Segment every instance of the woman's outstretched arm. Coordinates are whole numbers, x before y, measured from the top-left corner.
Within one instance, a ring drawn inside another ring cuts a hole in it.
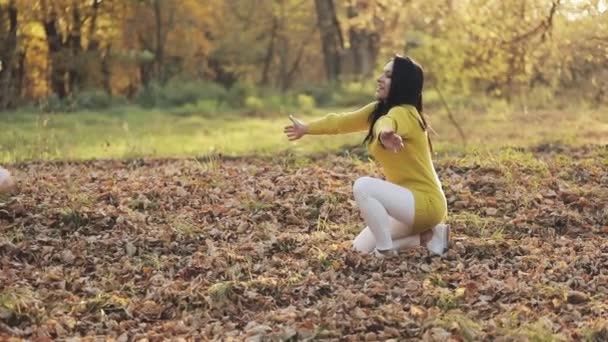
[[[338,114],[331,113],[319,119],[313,121],[307,124],[291,116],[292,125],[285,127],[284,131],[290,140],[296,140],[307,134],[338,134],[349,133],[368,130],[369,126],[369,117],[376,105],[375,101],[355,111]]]

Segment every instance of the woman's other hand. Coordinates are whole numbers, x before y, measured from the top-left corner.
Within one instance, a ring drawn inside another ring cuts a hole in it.
[[[393,131],[384,131],[379,134],[379,139],[381,144],[387,149],[392,151],[396,153],[402,150],[404,147],[403,139]]]
[[[290,115],[289,118],[292,122],[292,125],[284,127],[284,132],[287,136],[290,141],[298,140],[299,139],[303,136],[308,133],[308,126],[301,121]]]

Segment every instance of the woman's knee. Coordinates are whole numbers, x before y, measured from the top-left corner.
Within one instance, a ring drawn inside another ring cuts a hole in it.
[[[374,178],[368,176],[364,176],[364,177],[359,178],[354,182],[353,187],[353,192],[355,196],[359,196],[364,195],[369,193],[369,190],[372,185],[374,181]]]

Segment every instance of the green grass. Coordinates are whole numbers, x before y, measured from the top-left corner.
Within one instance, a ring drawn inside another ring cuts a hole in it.
[[[122,107],[103,112],[87,112],[44,114],[21,112],[0,114],[2,133],[0,137],[0,163],[7,164],[35,160],[69,160],[146,157],[183,157],[207,155],[219,153],[226,155],[271,154],[276,152],[287,151],[308,153],[329,151],[346,144],[354,145],[360,143],[365,134],[361,133],[337,136],[307,137],[295,143],[289,143],[281,131],[288,122],[287,113],[266,117],[248,117],[241,114],[221,113],[214,117],[206,115],[175,115],[158,109],[146,110],[135,107]],[[523,112],[515,109],[508,113],[476,113],[457,111],[454,115],[466,134],[468,143],[465,147],[455,127],[451,124],[442,108],[437,108],[429,118],[438,136],[433,136],[437,153],[456,151],[482,151],[502,146],[527,146],[547,142],[559,142],[571,145],[593,143],[608,144],[608,111],[600,110]],[[332,111],[348,110],[352,108],[330,109],[318,109],[311,114],[297,116],[306,121]]]
[[[283,133],[283,127],[289,122],[287,116],[271,118],[248,117],[226,114],[217,117],[187,116],[175,116],[156,110],[145,111],[140,109],[133,108],[127,111],[116,113],[104,113],[86,112],[47,115],[26,113],[6,113],[0,116],[3,122],[3,132],[0,136],[0,163],[11,163],[34,160],[74,160],[102,158],[165,157],[178,157],[197,156],[221,153],[227,155],[239,155],[257,153],[272,153],[280,150],[309,151],[327,150],[350,142],[356,143],[362,140],[362,136],[324,137],[320,139],[308,139],[295,143],[289,143]]]

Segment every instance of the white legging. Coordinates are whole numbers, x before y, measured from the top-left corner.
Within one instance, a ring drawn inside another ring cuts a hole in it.
[[[408,189],[386,181],[370,177],[363,177],[356,180],[353,187],[354,196],[360,208],[362,215],[368,225],[355,239],[352,246],[357,250],[363,252],[371,252],[375,247],[379,250],[397,250],[420,246],[420,234],[413,234],[413,228],[415,212],[415,200],[412,192]]]

